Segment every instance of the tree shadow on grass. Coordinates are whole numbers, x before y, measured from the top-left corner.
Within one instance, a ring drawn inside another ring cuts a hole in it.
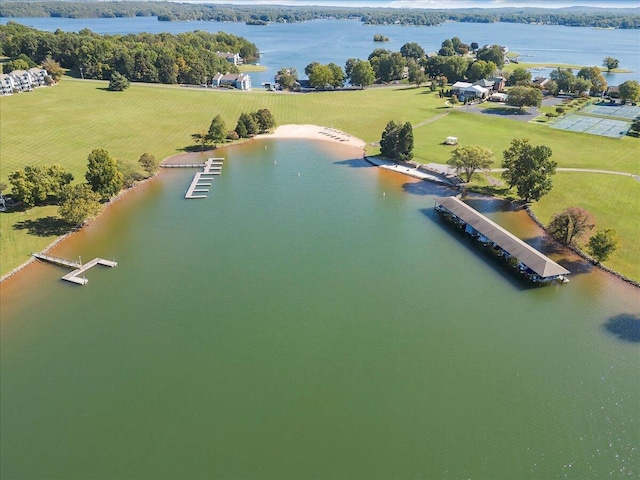
[[[66,222],[60,218],[52,216],[48,216],[32,220],[23,220],[13,225],[14,230],[27,230],[28,234],[43,237],[60,236],[65,234],[72,230],[72,227]]]
[[[633,343],[640,343],[640,315],[636,315],[628,313],[624,313],[610,318],[603,324],[604,329],[618,338],[618,339]]]

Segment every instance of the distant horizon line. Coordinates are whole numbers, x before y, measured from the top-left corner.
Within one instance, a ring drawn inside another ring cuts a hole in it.
[[[522,1],[514,0],[167,0],[173,3],[182,3],[228,5],[257,6],[280,6],[293,7],[297,6],[336,7],[346,7],[412,9],[452,10],[459,9],[490,9],[513,8],[542,9],[554,10],[571,8],[626,9],[636,9],[640,11],[640,4],[634,0],[617,0],[612,2],[599,0],[583,0],[578,2],[545,0]]]

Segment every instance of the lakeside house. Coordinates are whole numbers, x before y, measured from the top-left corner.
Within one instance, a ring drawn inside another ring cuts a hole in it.
[[[477,84],[473,84],[468,82],[463,82],[459,81],[452,85],[452,93],[457,95],[460,100],[465,101],[463,100],[485,99],[489,96],[489,89]]]
[[[228,73],[224,74],[218,73],[212,78],[212,87],[230,87],[235,88],[239,90],[251,90],[251,77],[247,74],[238,74]]]
[[[243,64],[243,60],[241,56],[237,53],[216,51],[215,53],[219,58],[223,58],[225,59],[230,63],[237,66]]]
[[[0,74],[0,95],[10,95],[16,93],[30,91],[38,87],[47,85],[47,78],[50,78],[48,72],[44,69],[37,67],[33,67],[27,71],[23,70],[15,70],[7,74]]]

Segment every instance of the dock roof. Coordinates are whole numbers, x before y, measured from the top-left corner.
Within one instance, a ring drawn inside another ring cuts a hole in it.
[[[435,200],[441,205],[490,240],[517,259],[543,278],[569,274],[569,271],[500,226],[460,200],[456,197],[446,197]]]

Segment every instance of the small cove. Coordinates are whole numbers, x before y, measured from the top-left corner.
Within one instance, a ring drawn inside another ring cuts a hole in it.
[[[116,258],[117,269],[92,269],[87,287],[75,287],[58,280],[64,270],[48,265],[36,264],[0,286],[2,301],[2,473],[8,477],[232,478],[353,477],[398,477],[458,478],[462,475],[499,478],[580,478],[637,472],[638,343],[628,325],[640,310],[638,290],[595,270],[574,275],[567,286],[525,289],[437,219],[432,212],[434,196],[450,194],[446,189],[371,167],[349,150],[323,142],[260,140],[223,150],[226,165],[206,200],[183,200],[191,173],[172,170],[124,196],[94,223],[55,248],[56,255]],[[524,214],[487,201],[476,206],[523,238],[536,238],[540,233]]]

